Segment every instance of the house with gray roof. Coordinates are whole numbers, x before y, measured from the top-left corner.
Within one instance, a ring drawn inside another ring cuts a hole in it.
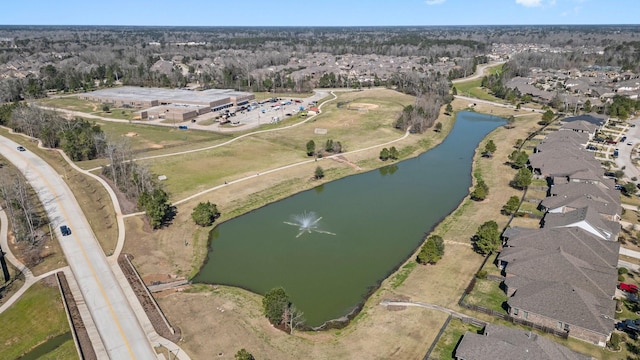
[[[587,134],[589,140],[593,139],[597,131],[600,127],[584,120],[575,121],[566,123],[565,122],[559,130],[562,131],[571,131],[579,133]]]
[[[585,121],[597,126],[601,128],[606,124],[608,120],[607,116],[595,113],[588,113],[590,114],[585,114],[577,116],[572,117],[568,117],[561,120],[561,122],[565,124],[570,123],[576,121]]]
[[[576,149],[558,144],[554,146],[549,145],[547,148],[553,150],[529,155],[529,165],[536,176],[542,178],[566,177],[571,182],[598,182],[602,180],[604,171],[600,162],[593,157],[593,154],[584,149]]]
[[[540,325],[567,331],[569,336],[604,346],[613,330],[615,310],[615,289],[617,282],[617,266],[620,244],[612,241],[603,241],[597,236],[581,228],[554,228],[532,229],[517,228],[509,229],[503,234],[508,240],[497,260],[506,275],[504,282],[509,314]]]
[[[557,343],[529,331],[497,325],[487,324],[481,334],[466,332],[455,350],[455,360],[485,360],[508,359],[537,360],[591,360],[592,357],[575,352]]]
[[[619,193],[611,187],[611,188],[601,183],[571,182],[571,183],[552,185],[549,196],[542,200],[541,205],[542,210],[551,213],[564,213],[586,207],[590,207],[594,209],[604,218],[611,221],[616,221],[620,220],[622,212],[622,207],[620,203]]]
[[[617,222],[603,219],[593,207],[588,206],[564,213],[547,213],[543,219],[542,224],[545,228],[574,227],[579,227],[599,237],[604,240],[612,241],[616,241],[622,226]]]

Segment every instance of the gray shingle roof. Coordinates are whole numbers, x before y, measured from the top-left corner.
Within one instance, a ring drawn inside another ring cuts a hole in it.
[[[571,284],[546,281],[531,282],[528,286],[520,288],[508,301],[509,307],[521,309],[553,319],[560,321],[564,324],[578,326],[602,334],[608,334],[613,331],[615,322],[615,299],[596,296],[592,293]]]
[[[455,351],[456,359],[477,360],[515,359],[530,360],[586,360],[591,359],[591,357],[571,351],[571,350],[557,343],[531,332],[492,324],[487,324],[482,334],[478,334],[466,332]]]
[[[617,282],[617,264],[620,245],[616,242],[601,240],[594,235],[580,228],[561,228],[521,229],[517,228],[504,235],[510,235],[507,245],[499,255],[497,260],[507,262],[505,285],[516,292],[508,301],[509,306],[538,314],[570,324],[593,330],[599,333],[606,334],[612,330],[613,323],[605,317],[614,318],[615,302],[612,300]]]
[[[543,220],[543,227],[549,228],[562,227],[569,227],[588,226],[595,232],[595,234],[606,240],[615,240],[620,230],[619,224],[601,218],[599,214],[594,208],[587,206],[588,207],[581,208],[565,213],[547,213]]]

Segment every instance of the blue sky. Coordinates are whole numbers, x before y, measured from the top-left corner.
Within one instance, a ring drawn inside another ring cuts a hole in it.
[[[452,25],[513,25],[546,24],[639,24],[640,0],[367,0],[323,0],[319,1],[299,0],[176,0],[170,1],[162,0],[4,0],[0,14],[0,25],[140,25],[173,26],[353,26]]]

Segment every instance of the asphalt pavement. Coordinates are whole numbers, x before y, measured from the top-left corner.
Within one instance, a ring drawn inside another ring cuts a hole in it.
[[[110,359],[157,359],[156,355],[111,269],[103,252],[98,243],[86,218],[71,191],[58,173],[43,160],[29,151],[17,151],[18,144],[4,137],[0,137],[0,153],[20,170],[37,194],[44,207],[61,245],[63,251],[104,344]],[[64,224],[71,228],[72,234],[63,237],[58,227]]]

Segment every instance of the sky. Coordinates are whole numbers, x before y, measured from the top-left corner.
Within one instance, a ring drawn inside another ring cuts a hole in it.
[[[103,0],[4,0],[0,12],[0,25],[128,25],[151,26],[426,26],[449,25],[540,25],[563,24],[640,24],[640,0],[366,0],[323,0],[319,1],[299,0]]]

